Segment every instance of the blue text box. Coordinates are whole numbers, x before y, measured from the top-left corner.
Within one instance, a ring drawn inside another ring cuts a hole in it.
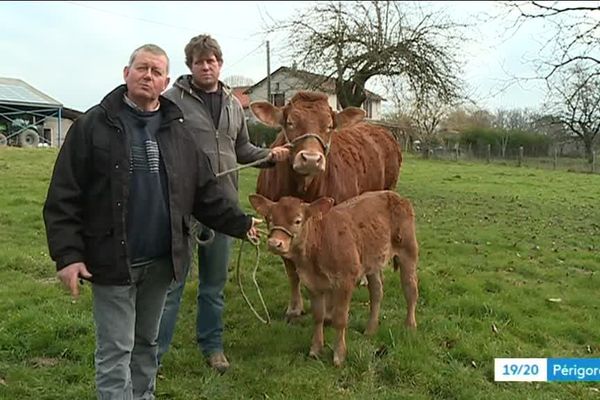
[[[600,358],[547,358],[547,382],[558,381],[600,381]]]

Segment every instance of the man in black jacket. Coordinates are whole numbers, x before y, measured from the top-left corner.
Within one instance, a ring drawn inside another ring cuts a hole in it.
[[[153,399],[157,364],[157,336],[160,317],[168,286],[172,279],[184,280],[184,267],[189,263],[188,219],[192,215],[209,227],[236,237],[256,236],[255,220],[243,213],[234,202],[226,197],[211,168],[207,156],[194,145],[191,136],[183,127],[183,115],[176,105],[160,95],[168,85],[169,58],[159,46],[148,44],[135,50],[124,70],[125,85],[119,86],[77,120],[69,130],[56,162],[43,212],[51,258],[56,261],[59,279],[69,288],[74,297],[79,296],[78,281],[81,277],[92,282],[93,308],[97,339],[95,357],[97,394],[100,399]]]

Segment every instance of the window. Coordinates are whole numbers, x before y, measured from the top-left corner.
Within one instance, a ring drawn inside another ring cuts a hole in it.
[[[366,118],[372,118],[372,101],[369,99],[367,99],[363,102],[362,107],[366,112]]]
[[[284,106],[285,104],[285,93],[272,93],[271,96],[270,102],[275,106]]]

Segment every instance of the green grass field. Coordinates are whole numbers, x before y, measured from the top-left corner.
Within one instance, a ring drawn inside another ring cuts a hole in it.
[[[502,166],[425,160],[406,156],[397,190],[412,200],[417,214],[417,231],[421,249],[419,269],[420,297],[417,313],[418,329],[413,335],[404,330],[405,304],[397,275],[386,269],[380,331],[374,338],[363,337],[368,310],[367,288],[356,288],[351,308],[347,364],[339,370],[332,366],[332,350],[328,346],[321,361],[307,358],[313,323],[308,315],[292,326],[282,320],[288,297],[288,285],[281,260],[267,253],[263,243],[258,279],[273,321],[268,327],[256,319],[243,300],[233,274],[238,250],[232,254],[231,277],[226,293],[227,299],[225,343],[232,367],[223,377],[207,368],[195,345],[195,276],[188,283],[172,349],[166,356],[157,388],[157,399],[599,399],[600,383],[494,383],[494,357],[600,357],[599,247],[600,221],[600,176]],[[0,154],[0,399],[94,399],[94,335],[89,284],[83,285],[81,298],[74,303],[56,281],[54,266],[48,256],[41,212],[56,152],[51,149],[30,150],[3,148]],[[258,306],[251,282],[254,252],[246,245],[242,259],[244,289]],[[246,195],[254,189],[257,170],[245,170],[241,175],[242,206],[250,210]],[[330,345],[335,335],[327,328],[326,341]]]

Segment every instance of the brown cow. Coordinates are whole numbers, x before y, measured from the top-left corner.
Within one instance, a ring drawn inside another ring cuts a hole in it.
[[[250,195],[250,203],[266,220],[269,226],[268,246],[270,251],[292,261],[302,283],[308,288],[311,298],[311,306],[315,323],[310,356],[317,357],[324,346],[323,327],[326,312],[325,299],[332,308],[331,322],[337,333],[333,362],[337,367],[343,364],[346,354],[345,335],[352,292],[361,276],[367,275],[370,300],[370,317],[364,334],[374,334],[378,326],[379,312],[382,295],[381,269],[392,259],[395,271],[400,268],[401,280],[407,305],[406,327],[416,328],[415,312],[418,295],[417,263],[418,259],[418,243],[416,238],[414,212],[410,202],[392,191],[377,191],[363,194],[333,207],[333,198],[321,198],[309,204],[293,197],[283,197],[277,202],[273,202],[260,195]]]
[[[384,128],[360,122],[364,117],[364,110],[352,107],[339,112],[334,112],[329,105],[326,94],[314,92],[298,92],[285,107],[276,107],[267,102],[255,102],[251,104],[251,109],[258,119],[267,125],[284,127],[272,147],[289,143],[293,144],[289,163],[279,163],[273,168],[260,170],[256,192],[276,202],[283,196],[294,196],[310,202],[324,196],[331,197],[338,203],[368,191],[388,189],[395,189],[402,160],[400,148],[393,136]],[[285,314],[289,320],[303,313],[303,303],[299,285],[299,280],[292,262],[284,258],[284,262],[291,286],[291,297]]]

